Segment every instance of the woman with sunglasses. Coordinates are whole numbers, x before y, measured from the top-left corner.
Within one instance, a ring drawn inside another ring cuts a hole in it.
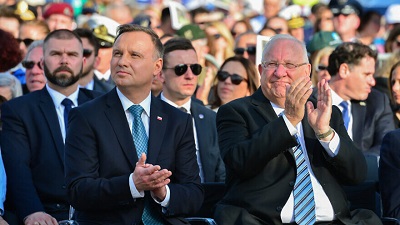
[[[312,55],[316,56],[311,60],[312,62],[312,67],[313,65],[312,71],[311,80],[314,87],[316,87],[319,81],[323,79],[327,81],[331,80],[331,76],[327,70],[329,57],[332,52],[333,52],[334,48],[329,46],[320,50],[314,54]]]
[[[240,56],[235,56],[227,59],[222,65],[216,76],[217,83],[214,88],[214,97],[215,99],[212,103],[210,107],[216,112],[220,106],[238,98],[248,96],[254,93],[259,86],[259,76],[255,66],[251,61],[247,59]]]
[[[205,29],[206,34],[207,38],[207,42],[209,49],[209,54],[215,57],[216,60],[219,66],[228,58],[234,56],[234,51],[233,53],[234,45],[234,40],[232,34],[228,28],[223,22],[219,21],[215,21],[207,25]]]

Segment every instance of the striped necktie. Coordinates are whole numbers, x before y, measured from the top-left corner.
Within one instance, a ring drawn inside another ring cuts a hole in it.
[[[342,114],[344,122],[344,124],[346,128],[347,131],[348,129],[349,124],[350,120],[349,109],[349,103],[347,101],[343,101],[338,105],[342,106],[343,110],[342,109]]]
[[[129,112],[133,115],[134,119],[132,125],[132,133],[137,154],[139,159],[141,156],[144,152],[147,156],[148,139],[144,125],[141,116],[144,110],[142,106],[138,105],[133,105],[128,108]],[[145,207],[142,216],[142,220],[144,225],[159,225],[163,224],[161,220],[157,214],[150,209],[149,204],[145,199]]]
[[[296,138],[298,145],[293,150],[295,158],[297,170],[297,175],[295,184],[293,192],[294,198],[294,208],[295,220],[298,225],[309,225],[314,224],[316,220],[315,213],[315,208],[314,195],[311,182],[310,175],[308,169],[307,163],[306,163],[303,150],[296,134]]]

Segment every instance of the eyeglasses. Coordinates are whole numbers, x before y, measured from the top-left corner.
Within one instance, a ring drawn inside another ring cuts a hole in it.
[[[83,49],[83,55],[85,58],[89,58],[91,55],[93,51],[94,50],[87,49]]]
[[[191,65],[183,64],[179,64],[174,67],[170,68],[164,67],[164,69],[174,69],[177,76],[180,76],[186,73],[188,69],[189,66],[194,75],[196,75],[196,76],[200,74],[202,70],[202,66],[199,64],[189,64]]]
[[[220,81],[224,81],[229,77],[231,78],[231,82],[236,85],[239,85],[242,81],[246,81],[247,82],[248,80],[241,76],[237,74],[231,74],[225,71],[218,71],[217,74],[217,79]]]
[[[22,61],[22,66],[27,69],[33,69],[35,65],[37,65],[39,69],[43,69],[42,68],[40,64],[40,62],[28,61]]]
[[[16,39],[20,44],[22,41],[25,45],[26,46],[28,47],[33,41],[34,43],[34,40],[29,38],[23,39],[16,38],[18,39]]]
[[[234,53],[237,55],[243,55],[245,51],[250,55],[255,55],[256,53],[256,46],[250,46],[246,48],[236,48],[234,49]]]
[[[301,66],[308,64],[306,63],[297,64],[291,63],[286,63],[270,62],[265,61],[260,64],[266,69],[275,69],[279,67],[279,65],[281,65],[285,67],[287,69],[294,69]]]
[[[319,71],[317,72],[327,70],[327,66],[322,65],[318,65],[316,71]]]

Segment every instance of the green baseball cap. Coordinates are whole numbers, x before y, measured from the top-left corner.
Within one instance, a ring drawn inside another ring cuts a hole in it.
[[[328,46],[335,47],[342,43],[342,41],[340,37],[336,32],[325,31],[321,31],[316,33],[315,33],[310,41],[307,45],[307,49],[309,53],[313,53],[323,48]]]
[[[176,34],[180,37],[182,37],[188,39],[192,41],[206,38],[206,34],[205,33],[198,25],[194,24],[188,24],[186,25],[185,25],[176,32]]]

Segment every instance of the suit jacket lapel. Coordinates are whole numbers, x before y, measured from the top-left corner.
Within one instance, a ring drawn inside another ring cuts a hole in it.
[[[266,122],[269,122],[277,118],[277,116],[270,102],[263,94],[261,90],[261,88],[260,88],[253,94],[252,103],[255,107],[255,109],[258,113],[262,115],[262,117],[266,119]]]
[[[136,152],[136,148],[135,148],[132,135],[126,117],[125,113],[120,100],[118,96],[115,88],[107,94],[107,103],[108,109],[105,110],[106,117],[107,117],[110,123],[122,149],[126,157],[133,167],[135,167],[135,165],[138,160]]]
[[[353,135],[353,140],[356,145],[358,145],[358,143],[362,143],[363,132],[364,126],[364,120],[366,112],[366,107],[360,104],[360,102],[356,101],[352,101],[351,109],[353,121],[352,133]],[[361,148],[363,147],[361,146],[357,146]]]
[[[84,92],[82,88],[79,89],[78,98],[78,104],[80,105],[88,101],[92,100],[92,98],[88,98],[90,97]]]
[[[152,96],[151,102],[150,113],[149,139],[148,153],[147,162],[154,164],[156,164],[158,156],[160,153],[167,126],[168,120],[168,115],[161,110],[164,108],[162,104],[163,104],[162,100],[156,97]]]
[[[62,136],[58,118],[54,103],[51,97],[46,88],[41,89],[39,108],[40,108],[43,114],[43,118],[45,119],[50,130],[51,136],[56,146],[57,151],[61,161],[64,162],[64,142]]]

